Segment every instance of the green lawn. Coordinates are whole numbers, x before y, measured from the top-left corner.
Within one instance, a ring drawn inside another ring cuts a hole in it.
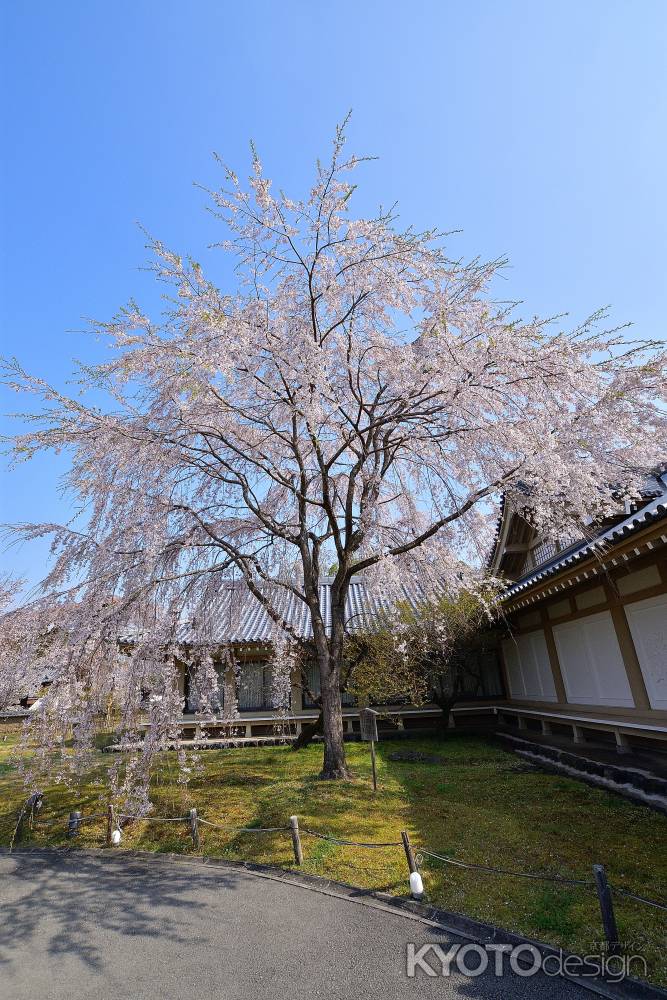
[[[348,757],[355,776],[352,782],[330,783],[315,780],[321,763],[321,747],[314,746],[296,754],[286,747],[205,751],[198,756],[199,768],[186,787],[177,783],[174,753],[164,753],[154,779],[153,797],[157,815],[183,815],[194,805],[201,816],[215,822],[239,826],[285,826],[291,814],[298,814],[300,826],[346,839],[365,841],[396,841],[406,828],[415,844],[470,862],[518,870],[589,879],[593,862],[605,864],[611,882],[656,900],[667,896],[667,817],[570,779],[527,769],[521,760],[483,739],[454,734],[446,741],[384,741],[378,746],[378,793],[371,793],[368,746],[349,743]],[[578,887],[564,889],[547,883],[459,869],[425,859],[421,867],[428,899],[436,904],[580,952],[593,951],[602,934],[594,890]],[[364,850],[304,837],[304,871],[402,895],[408,891],[406,859],[400,847]],[[64,844],[68,810],[78,808],[85,814],[105,810],[104,774],[113,756],[99,753],[85,784],[75,791],[61,786],[46,790],[44,810],[26,840],[35,844]],[[619,898],[615,899],[621,938],[646,956],[654,982],[667,983],[665,913]],[[201,826],[201,854],[293,866],[290,837],[283,833],[257,834],[223,831]],[[130,824],[123,831],[124,848],[194,853],[186,824],[140,822]],[[0,844],[8,844],[24,794],[10,757],[12,736],[0,744]],[[390,761],[389,753],[399,750],[443,755],[446,762],[435,764]],[[85,848],[104,845],[104,822],[86,824],[77,842]],[[63,817],[57,825],[46,825],[56,817]]]

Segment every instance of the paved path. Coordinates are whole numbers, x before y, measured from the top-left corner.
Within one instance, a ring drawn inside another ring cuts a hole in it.
[[[236,1000],[282,1000],[322,998],[341,1000],[401,1000],[461,997],[482,1000],[505,997],[521,1000],[567,1000],[592,996],[574,985],[538,974],[528,979],[509,974],[501,980],[487,974],[471,979],[457,973],[450,978],[406,977],[406,943],[436,941],[445,949],[462,940],[406,917],[229,867],[194,865],[168,859],[145,859],[90,853],[62,855],[18,854],[0,856],[0,1000]]]

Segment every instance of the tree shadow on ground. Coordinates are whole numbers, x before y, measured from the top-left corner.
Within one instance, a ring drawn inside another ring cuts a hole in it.
[[[194,872],[191,865],[158,864],[134,860],[128,856],[106,854],[96,858],[78,852],[30,851],[10,854],[4,851],[0,853],[2,876],[0,895],[2,918],[0,925],[0,968],[10,966],[19,943],[24,950],[34,944],[36,954],[55,956],[71,954],[87,967],[99,972],[104,972],[104,957],[93,943],[93,936],[100,941],[99,930],[122,935],[166,938],[176,946],[193,940],[182,936],[181,927],[187,913],[204,905],[192,897],[193,881],[200,887],[234,887],[239,880],[233,871],[208,870],[202,865]]]

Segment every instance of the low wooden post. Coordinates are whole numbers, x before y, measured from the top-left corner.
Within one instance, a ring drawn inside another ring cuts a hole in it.
[[[621,949],[614,911],[611,891],[608,882],[604,866],[597,864],[593,866],[593,871],[600,908],[604,932],[608,947],[609,955],[618,955]]]
[[[414,854],[407,831],[401,831],[401,837],[410,873],[417,872],[418,870],[415,859]]]
[[[43,805],[43,794],[41,791],[37,791],[30,796],[26,805],[26,812],[29,816],[30,829],[32,830],[33,826],[34,814],[42,809]]]
[[[371,753],[372,774],[373,790],[377,792],[377,783],[376,764],[375,741],[370,741]]]
[[[75,837],[79,832],[81,817],[81,811],[72,811],[69,815],[67,835],[70,838]]]
[[[298,819],[296,815],[290,817],[290,822],[291,834],[295,859],[295,863],[300,866],[303,862],[303,855],[299,832]]]
[[[107,811],[106,843],[106,847],[110,847],[112,844],[112,834],[115,827],[115,814],[113,805],[109,803]]]
[[[189,814],[189,820],[191,836],[195,849],[199,849],[200,845],[200,838],[199,833],[197,812],[196,808],[191,808]]]
[[[17,821],[12,839],[12,843],[20,841],[25,831],[25,823],[26,817],[29,817],[30,829],[32,828],[33,813],[41,809],[43,804],[43,793],[38,791],[34,793],[29,797],[19,813]]]

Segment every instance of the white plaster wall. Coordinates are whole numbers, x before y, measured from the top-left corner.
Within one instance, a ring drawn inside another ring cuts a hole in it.
[[[635,707],[611,615],[607,610],[584,618],[554,626],[553,631],[568,701],[575,703],[625,707]]]
[[[518,699],[549,701],[556,701],[556,694],[550,664],[544,631],[536,630],[503,642],[503,654],[507,670],[509,687],[511,696]]]
[[[667,710],[667,593],[626,605],[625,611],[652,708]]]

